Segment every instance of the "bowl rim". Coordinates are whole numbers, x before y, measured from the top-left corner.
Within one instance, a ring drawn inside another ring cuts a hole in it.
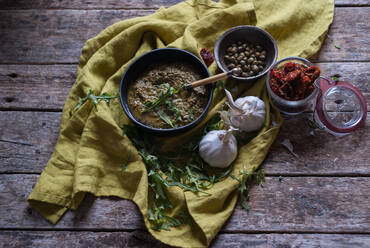
[[[239,80],[249,81],[257,79],[267,74],[268,72],[275,63],[277,61],[278,55],[278,48],[276,42],[270,33],[269,33],[265,30],[256,26],[250,25],[241,25],[239,26],[233,27],[227,30],[223,33],[220,35],[215,44],[214,55],[215,53],[215,59],[218,66],[223,72],[228,72],[222,65],[220,61],[219,52],[220,45],[226,36],[233,32],[237,30],[244,29],[252,29],[262,33],[263,34],[270,40],[273,45],[275,53],[274,54],[272,62],[270,66],[266,68],[266,70],[262,73],[255,76],[247,77],[239,77],[232,75],[230,76],[233,78]]]
[[[137,120],[132,114],[128,106],[127,102],[124,98],[123,89],[125,86],[124,80],[129,71],[138,63],[145,58],[154,54],[163,52],[172,51],[185,54],[191,57],[200,63],[198,64],[203,66],[204,71],[208,74],[208,78],[211,75],[206,65],[202,61],[202,60],[190,52],[182,49],[176,48],[166,47],[168,48],[157,48],[143,54],[134,60],[127,68],[123,74],[121,78],[120,85],[120,101],[123,109],[128,118],[136,125],[141,128],[149,132],[161,135],[171,135],[182,133],[186,131],[191,129],[201,122],[207,114],[213,99],[213,92],[214,88],[212,83],[208,85],[209,94],[207,103],[202,112],[196,119],[186,125],[174,128],[164,129],[149,126],[142,123]]]
[[[270,78],[271,71],[270,73],[271,68],[273,68],[284,62],[291,60],[300,61],[309,66],[315,65],[313,63],[306,59],[302,57],[294,56],[288,56],[290,57],[286,57],[279,60],[275,63],[273,65],[270,69],[267,74],[266,81],[266,87],[269,94],[274,100],[278,101],[279,104],[281,104],[285,105],[289,107],[301,107],[301,106],[306,104],[315,97],[316,97],[319,90],[316,83],[317,80],[321,80],[319,76],[314,82],[315,88],[311,93],[310,95],[303,99],[296,101],[291,100],[287,100],[275,94],[272,90],[270,86],[270,82],[271,76]]]

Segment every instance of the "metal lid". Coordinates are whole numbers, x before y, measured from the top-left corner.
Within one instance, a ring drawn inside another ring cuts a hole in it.
[[[317,98],[316,107],[316,112],[319,119],[330,131],[337,133],[349,133],[360,127],[365,123],[367,112],[366,102],[363,96],[359,90],[348,82],[334,81],[320,76],[319,85],[320,91]]]

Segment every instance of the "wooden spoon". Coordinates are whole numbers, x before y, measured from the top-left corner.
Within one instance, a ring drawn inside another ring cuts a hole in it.
[[[240,73],[240,69],[238,68],[233,68],[233,69],[227,72],[222,73],[206,78],[193,82],[188,84],[184,84],[181,89],[181,90],[186,89],[197,87],[211,83],[216,82],[216,81],[225,79],[232,75],[236,75]]]

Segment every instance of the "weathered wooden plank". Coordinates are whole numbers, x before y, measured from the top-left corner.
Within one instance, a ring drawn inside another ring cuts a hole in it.
[[[63,106],[76,77],[77,65],[0,65],[0,108],[21,109],[27,108],[49,110],[57,109],[61,110]]]
[[[3,248],[32,247],[49,248],[58,247],[78,247],[101,248],[111,248],[115,247],[126,248],[131,247],[152,248],[156,247],[160,248],[169,247],[153,238],[149,233],[145,231],[123,232],[89,232],[47,231],[0,231],[0,240]],[[366,241],[362,236],[355,236],[353,237],[361,242]]]
[[[314,60],[322,62],[327,61],[370,61],[370,51],[366,48],[370,46],[370,41],[366,33],[370,32],[370,8],[361,7],[363,8],[335,8],[335,13],[333,22],[329,30],[328,35],[319,53],[314,58]]]
[[[227,247],[231,248],[233,247],[276,248],[292,248],[296,247],[303,248],[318,248],[322,247],[331,248],[337,248],[368,247],[370,237],[367,235],[325,234],[221,234],[216,237],[215,241],[211,247]]]
[[[326,175],[353,175],[368,174],[370,162],[369,156],[370,138],[369,132],[370,128],[370,121],[368,117],[365,127],[361,128],[348,136],[342,137],[336,137],[323,131],[312,131],[307,122],[306,118],[312,119],[312,114],[304,114],[296,117],[286,117],[280,132],[268,155],[263,165],[266,173],[271,174],[278,174],[301,175],[307,174]],[[294,147],[294,151],[299,157],[294,156],[281,144],[285,139],[289,139]]]
[[[297,118],[290,118],[285,121],[276,141],[272,146],[269,155],[262,166],[268,174],[298,175],[369,175],[370,171],[368,154],[370,145],[370,118],[367,118],[366,126],[345,137],[335,137],[322,131],[318,132],[313,136],[310,134],[311,130],[303,118],[310,118],[311,114],[305,114]],[[4,111],[0,113],[0,164],[1,162],[0,172],[6,173],[13,172],[41,173],[52,153],[57,139],[59,127],[60,113],[49,112],[38,112]],[[299,158],[296,158],[287,151],[280,143],[286,138],[290,139]]]
[[[54,148],[59,132],[60,113],[28,112],[0,112],[0,156],[1,172],[15,172],[19,171],[26,172],[30,172],[41,171],[45,166]]]
[[[277,177],[267,177],[264,187],[252,186],[250,193],[251,197],[249,204],[250,208],[248,212],[237,206],[232,216],[222,230],[226,232],[297,232],[368,233],[370,226],[370,199],[369,194],[370,180],[366,177],[284,177],[281,183]],[[67,212],[61,220],[54,226],[49,223],[31,208],[27,204],[25,200],[37,179],[38,175],[28,175],[16,174],[14,175],[0,175],[0,226],[6,229],[13,228],[54,229],[65,229],[102,230],[106,229],[127,231],[131,230],[144,229],[143,220],[134,203],[116,198],[96,198],[90,195],[86,198],[79,209]]]
[[[105,0],[104,2],[96,0],[80,0],[76,1],[70,0],[61,0],[57,1],[55,0],[51,1],[45,0],[33,0],[29,1],[25,0],[19,0],[15,1],[9,0],[5,0],[0,3],[0,9],[156,9],[160,7],[168,7],[183,1],[181,0],[127,0],[123,1],[111,0]]]
[[[183,0],[128,0],[124,1],[108,0],[104,1],[104,2],[96,0],[80,0],[76,1],[68,0],[51,1],[43,0],[3,0],[0,4],[0,9],[128,9],[151,8],[168,7],[177,3],[181,2]],[[370,5],[370,2],[367,0],[336,0],[335,3],[336,6],[366,6]]]
[[[52,110],[57,109],[61,110],[64,104],[68,94],[76,78],[77,65],[0,65],[0,107],[3,109],[33,109]],[[340,79],[346,81],[350,81],[364,93],[366,97],[368,105],[368,109],[370,109],[370,62],[353,62],[351,63],[320,63],[316,64],[322,69],[322,75],[330,76],[338,73],[342,76]]]
[[[0,63],[77,63],[81,49],[86,40],[96,35],[106,27],[120,20],[138,16],[146,15],[154,12],[154,10],[7,10],[0,11],[0,21],[1,25],[0,34],[3,42],[0,48]],[[322,61],[370,61],[369,39],[367,35],[370,29],[370,7],[364,7],[360,8],[352,7],[346,7],[344,8],[336,8],[334,22],[329,33],[330,38],[325,43],[319,55],[315,60]],[[336,44],[342,48],[340,49],[335,48]]]
[[[28,205],[26,199],[32,190],[32,188],[37,181],[38,175],[20,175],[0,175],[1,180],[0,185],[0,190],[1,194],[0,203],[1,208],[0,212],[5,219],[0,220],[0,226],[3,228],[19,228],[23,226],[25,228],[49,228],[58,229],[62,228],[83,229],[87,228],[94,229],[117,229],[130,230],[145,229],[141,214],[133,202],[115,197],[109,197],[96,198],[91,195],[86,197],[78,210],[67,212],[55,227]]]
[[[63,231],[0,231],[0,240],[3,240],[4,248],[33,247],[40,247],[44,248],[51,247],[88,247],[92,248],[119,247],[139,247],[144,248],[165,247],[169,247],[156,240],[146,231],[123,232],[93,232],[83,231],[79,232]],[[223,247],[252,247],[256,248],[297,247],[304,248],[319,247],[323,245],[328,248],[366,248],[370,241],[370,235],[330,234],[218,234],[211,246],[212,248]]]
[[[0,35],[2,38],[2,45],[0,48],[0,59],[1,63],[74,63],[78,62],[82,47],[86,40],[95,36],[101,31],[109,25],[122,20],[140,16],[147,15],[154,12],[154,10],[13,10],[0,11]]]

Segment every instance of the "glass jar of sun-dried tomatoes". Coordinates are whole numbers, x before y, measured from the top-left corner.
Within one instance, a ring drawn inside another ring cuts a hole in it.
[[[279,111],[288,115],[296,115],[307,110],[311,110],[319,90],[315,85],[315,81],[319,78],[320,70],[309,61],[303,58],[297,57],[287,57],[276,62],[274,66],[270,70],[267,75],[266,85],[270,98],[270,100]]]
[[[349,82],[337,81],[320,75],[320,69],[304,58],[296,57],[289,57],[278,61],[267,74],[266,86],[272,103],[280,112],[290,115],[295,115],[307,111],[313,111],[313,121],[317,127],[334,135],[341,136],[346,135],[364,125],[367,114],[367,107],[365,99],[361,92]]]

